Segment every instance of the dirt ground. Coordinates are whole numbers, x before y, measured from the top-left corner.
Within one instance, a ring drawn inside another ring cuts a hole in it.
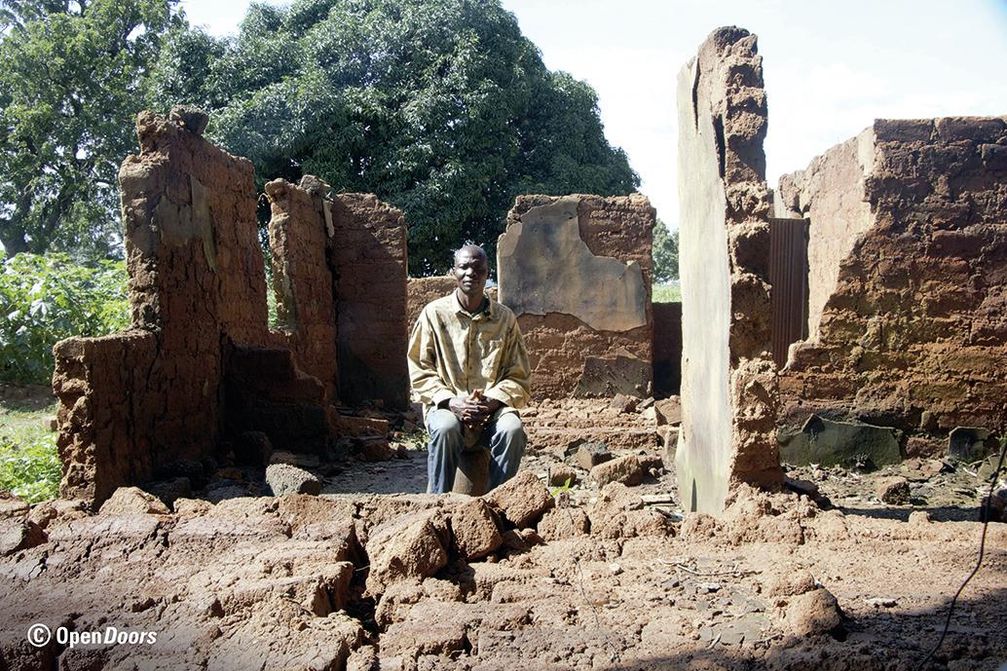
[[[124,490],[94,516],[68,501],[30,507],[0,499],[0,572],[9,587],[0,599],[0,669],[603,669],[997,669],[1007,662],[1007,524],[989,524],[983,566],[960,596],[946,639],[931,660],[920,666],[940,637],[951,598],[976,563],[982,525],[977,520],[984,467],[916,459],[874,474],[808,467],[788,474],[817,486],[819,496],[738,489],[721,519],[682,511],[671,472],[654,465],[662,453],[652,412],[621,412],[603,403],[580,402],[539,407],[527,416],[533,445],[510,489],[480,498],[424,495],[426,454],[412,442],[397,460],[320,465],[322,496],[238,497],[212,504],[195,498],[178,499],[170,509],[142,492]],[[577,435],[596,443],[608,435],[615,457],[637,456],[642,483],[598,485],[587,471],[572,466],[579,482],[546,490],[549,473],[577,461],[568,444]],[[71,642],[57,640],[61,624],[74,633],[155,634],[156,641]],[[878,500],[877,484],[892,475],[906,478],[910,502],[894,506]],[[39,622],[58,634],[40,648],[29,645],[27,631]],[[249,473],[245,494],[258,487]]]

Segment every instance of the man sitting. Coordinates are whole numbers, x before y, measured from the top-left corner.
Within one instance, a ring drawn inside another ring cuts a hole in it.
[[[424,405],[426,426],[430,437],[428,456],[428,493],[442,493],[451,491],[461,450],[483,440],[490,450],[489,487],[496,487],[516,474],[526,443],[526,437],[517,409],[528,403],[530,375],[528,357],[515,315],[511,310],[486,296],[484,291],[489,272],[487,255],[480,246],[467,244],[455,252],[452,272],[458,287],[451,294],[426,305],[413,328],[408,349],[408,364],[412,391]]]

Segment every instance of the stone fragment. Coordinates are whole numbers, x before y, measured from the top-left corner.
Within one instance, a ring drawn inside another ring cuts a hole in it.
[[[577,449],[574,457],[576,464],[585,470],[589,471],[597,465],[610,460],[614,457],[604,443],[589,443],[582,443]]]
[[[826,588],[819,588],[791,598],[786,609],[785,621],[792,634],[799,637],[810,636],[818,636],[833,633],[842,626],[842,615],[835,597]]]
[[[498,487],[483,497],[489,505],[499,512],[508,523],[518,528],[530,527],[541,517],[544,512],[553,506],[553,500],[544,484],[530,471],[522,470],[516,476]]]
[[[265,478],[267,484],[275,497],[290,494],[309,494],[316,495],[320,493],[322,482],[311,473],[297,467],[282,463],[275,463],[267,467]]]
[[[264,432],[258,431],[247,431],[240,434],[234,444],[235,459],[238,464],[259,467],[264,467],[271,463],[270,459],[273,453],[272,443]]]
[[[902,433],[898,429],[859,423],[835,421],[812,415],[798,433],[780,432],[780,455],[782,460],[791,465],[801,465],[842,466],[847,468],[870,469],[886,465],[899,463],[902,459],[898,444]]]
[[[641,484],[645,472],[637,455],[628,455],[598,465],[591,469],[590,475],[599,488],[613,482],[618,482],[629,486]]]
[[[798,494],[804,495],[814,500],[818,498],[820,494],[818,486],[812,481],[786,477],[783,484],[785,488]]]
[[[554,487],[571,487],[578,483],[579,478],[576,470],[566,464],[558,463],[551,466],[549,471],[550,485]]]
[[[949,434],[947,454],[949,459],[961,462],[971,462],[979,460],[985,457],[997,443],[996,437],[992,435],[990,431],[984,428],[968,427],[955,427]]]
[[[992,496],[984,497],[981,509],[981,515],[982,519],[994,522],[1007,522],[1007,488],[1001,488],[993,492]]]
[[[104,515],[158,514],[167,514],[171,512],[164,503],[155,496],[136,487],[120,487],[112,495],[100,508],[99,514]]]
[[[19,551],[40,545],[47,541],[47,536],[41,527],[33,521],[25,518],[19,519],[7,518],[0,520],[0,557],[5,557]]]
[[[881,478],[877,481],[875,490],[878,497],[882,502],[894,505],[905,505],[909,503],[910,499],[910,489],[908,480],[900,476],[891,476]]]
[[[907,522],[911,525],[921,526],[930,524],[931,522],[929,512],[922,510],[910,512]]]
[[[452,508],[450,515],[450,521],[454,545],[461,557],[467,560],[477,560],[498,549],[503,541],[489,506],[482,499],[474,498]]]
[[[554,508],[544,514],[537,527],[539,533],[545,542],[550,542],[581,535],[586,535],[590,533],[590,520],[586,512],[579,508]]]
[[[610,401],[609,407],[616,409],[619,413],[631,413],[636,411],[640,402],[639,398],[628,396],[619,392]]]
[[[655,401],[654,405],[656,413],[656,420],[659,426],[668,425],[678,425],[681,421],[681,408],[680,397],[676,396],[672,396],[665,399]]]
[[[448,564],[447,540],[448,536],[447,522],[439,509],[406,515],[371,530],[365,548],[370,560],[370,570],[367,580],[367,591],[373,595],[381,594],[388,585],[399,580],[431,576]]]
[[[357,438],[353,440],[353,448],[356,456],[360,461],[371,462],[387,461],[397,457],[398,453],[397,449],[390,445],[387,438],[379,436],[367,436],[365,437]]]

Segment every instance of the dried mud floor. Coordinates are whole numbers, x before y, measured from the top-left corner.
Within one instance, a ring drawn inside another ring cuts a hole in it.
[[[739,489],[722,519],[679,512],[672,475],[658,472],[639,486],[608,485],[600,491],[588,478],[537,509],[515,526],[515,506],[542,499],[543,484],[528,476],[501,501],[486,498],[488,517],[468,497],[362,493],[422,488],[425,453],[409,452],[409,458],[374,464],[355,463],[328,479],[322,496],[241,497],[215,504],[182,498],[166,513],[137,493],[126,492],[116,505],[90,516],[68,501],[27,508],[7,498],[0,507],[4,593],[0,598],[0,669],[608,669],[915,669],[938,640],[952,595],[975,564],[981,524],[954,519],[975,516],[975,498],[946,505],[889,507],[871,499],[868,476],[820,472],[822,490],[845,509],[824,510],[805,496]],[[997,669],[1007,661],[1007,524],[989,525],[984,566],[962,593],[943,646],[922,669]],[[28,644],[26,633],[33,622],[80,631],[156,632],[156,643]],[[523,466],[544,477],[562,452],[532,449]],[[962,496],[961,483],[949,482],[950,495]],[[339,493],[351,481],[356,493]]]

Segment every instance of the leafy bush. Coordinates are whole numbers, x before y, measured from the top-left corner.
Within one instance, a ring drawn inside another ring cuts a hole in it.
[[[124,262],[103,260],[89,265],[75,265],[66,254],[38,255],[23,253],[7,259],[0,258],[0,380],[24,383],[48,384],[53,370],[52,346],[60,340],[73,336],[99,336],[125,329],[129,323],[129,312],[126,297],[126,274]]]
[[[56,434],[49,431],[40,425],[21,427],[9,432],[0,432],[0,490],[6,490],[31,503],[56,498],[61,476],[61,467],[56,448]]]

